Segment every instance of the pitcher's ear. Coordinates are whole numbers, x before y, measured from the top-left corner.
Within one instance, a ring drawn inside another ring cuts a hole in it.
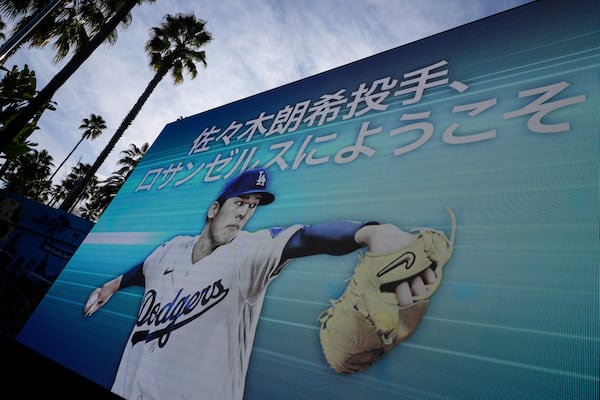
[[[207,218],[211,219],[215,217],[218,213],[220,209],[220,203],[216,201],[214,201],[210,206],[207,212]]]

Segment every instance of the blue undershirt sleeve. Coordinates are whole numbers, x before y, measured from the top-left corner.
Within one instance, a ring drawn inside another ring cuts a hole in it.
[[[319,254],[338,255],[343,255],[355,251],[361,247],[354,239],[355,234],[362,226],[377,224],[377,222],[370,222],[366,223],[353,221],[333,221],[305,226],[293,234],[283,250],[282,257],[282,262],[295,258]]]
[[[119,288],[121,289],[126,287],[135,285],[140,286],[145,286],[145,281],[143,273],[143,263],[139,263],[128,271],[124,273]]]

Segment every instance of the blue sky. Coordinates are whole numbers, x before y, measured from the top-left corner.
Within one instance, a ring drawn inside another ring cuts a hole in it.
[[[58,183],[78,161],[92,164],[153,76],[144,47],[150,36],[150,29],[160,24],[166,14],[191,13],[207,22],[206,29],[214,38],[205,48],[207,55],[207,68],[200,67],[198,78],[192,79],[186,74],[184,83],[175,86],[170,77],[164,78],[97,174],[102,179],[114,171],[121,152],[132,144],[153,143],[165,125],[180,117],[193,115],[403,45],[530,2],[526,0],[283,0],[221,0],[217,2],[209,0],[163,0],[135,7],[132,21],[127,29],[120,29],[118,42],[114,46],[104,45],[98,49],[63,87],[56,93],[57,110],[45,113],[39,122],[40,128],[29,140],[38,143],[37,149],[48,149],[57,167],[81,137],[80,123],[92,113],[104,116],[108,127],[102,136],[93,141],[84,141],[54,178]],[[36,72],[40,90],[68,59],[59,64],[53,64],[53,51],[50,46],[44,50],[23,48],[4,63],[7,67],[27,65]]]

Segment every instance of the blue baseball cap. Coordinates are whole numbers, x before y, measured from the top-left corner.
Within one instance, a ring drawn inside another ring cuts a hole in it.
[[[251,194],[262,194],[258,205],[264,205],[269,204],[274,201],[275,197],[272,193],[268,191],[268,185],[270,180],[270,176],[266,169],[260,168],[255,169],[250,169],[245,171],[228,181],[218,196],[217,201],[222,202],[229,198],[234,197]]]

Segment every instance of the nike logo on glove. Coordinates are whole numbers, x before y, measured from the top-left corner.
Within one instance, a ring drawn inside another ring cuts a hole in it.
[[[414,263],[416,258],[415,254],[412,252],[406,252],[401,255],[377,272],[376,277],[380,277],[391,271],[399,266],[404,265],[406,270],[410,269]]]
[[[174,268],[168,268],[170,269],[166,269],[163,274],[164,275],[166,275],[174,271]]]

